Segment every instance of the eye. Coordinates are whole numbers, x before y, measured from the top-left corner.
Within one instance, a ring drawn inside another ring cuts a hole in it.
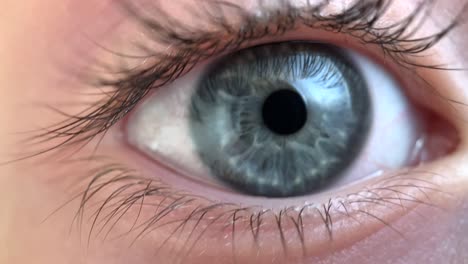
[[[89,107],[47,131],[40,141],[57,140],[71,151],[90,153],[88,148],[72,148],[81,143],[97,143],[96,153],[110,159],[93,159],[93,168],[78,196],[81,200],[75,222],[91,222],[84,229],[89,241],[93,238],[127,238],[138,252],[156,252],[157,258],[148,255],[148,260],[169,263],[199,262],[242,263],[291,263],[311,257],[330,257],[340,250],[365,241],[377,233],[384,234],[385,241],[403,237],[408,227],[419,224],[410,216],[430,214],[440,200],[445,200],[450,179],[440,169],[444,159],[460,154],[458,132],[462,130],[447,112],[453,101],[436,93],[443,89],[425,79],[432,69],[437,74],[441,60],[424,55],[456,24],[451,21],[439,31],[418,31],[424,12],[424,3],[406,17],[404,12],[393,18],[393,10],[401,10],[401,4],[392,6],[389,1],[354,1],[342,8],[333,1],[294,6],[285,1],[264,5],[260,1],[255,9],[229,2],[207,0],[205,5],[179,8],[200,20],[181,21],[159,6],[123,2],[124,11],[132,17],[122,28],[125,34],[113,33],[118,41],[108,40],[117,50],[109,57],[110,48],[94,55],[98,69],[104,68],[104,73],[91,77],[99,92]],[[128,41],[127,35],[136,34],[135,41]]]
[[[200,191],[213,193],[215,199],[236,202],[235,193],[245,196],[284,197],[302,196],[336,188],[370,176],[412,165],[448,153],[453,147],[454,141],[442,131],[430,131],[431,115],[414,104],[405,93],[405,89],[388,70],[378,64],[365,55],[348,48],[321,43],[290,41],[253,46],[206,63],[183,78],[157,91],[130,116],[127,125],[127,141],[158,164],[171,169],[173,178],[181,177],[197,184]],[[427,143],[436,141],[436,137],[440,142],[429,147]],[[441,134],[447,140],[440,140]],[[191,189],[183,185],[177,187]]]

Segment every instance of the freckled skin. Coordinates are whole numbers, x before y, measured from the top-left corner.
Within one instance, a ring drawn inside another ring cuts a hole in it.
[[[19,132],[30,131],[61,120],[61,116],[52,113],[47,109],[37,107],[38,103],[53,105],[58,102],[69,102],[70,98],[89,100],[87,96],[77,92],[88,91],[78,80],[64,76],[62,70],[77,63],[83,63],[95,46],[84,40],[73,42],[76,48],[70,49],[68,40],[80,40],[78,32],[82,30],[88,33],[92,39],[101,39],[105,42],[116,26],[122,23],[123,16],[109,6],[115,1],[46,0],[42,1],[28,0],[19,1],[5,0],[0,11],[0,156],[0,162],[11,161],[21,153],[28,153],[32,151],[24,141],[25,137]],[[29,263],[49,264],[62,263],[162,263],[176,254],[170,250],[162,251],[155,255],[155,245],[161,242],[163,231],[156,231],[132,244],[134,238],[120,235],[132,225],[134,218],[127,218],[122,224],[128,228],[118,230],[104,241],[87,235],[93,220],[92,210],[83,220],[80,233],[79,220],[73,221],[80,204],[79,198],[56,211],[59,207],[84,190],[83,177],[92,165],[60,163],[62,156],[56,155],[0,165],[0,263],[24,264]],[[404,232],[404,239],[392,229],[368,230],[371,234],[355,244],[354,233],[343,235],[334,252],[329,252],[334,244],[322,244],[325,255],[316,254],[301,263],[466,263],[468,259],[468,222],[462,219],[468,219],[468,124],[468,109],[460,104],[450,105],[443,98],[455,98],[461,102],[468,102],[467,74],[454,71],[434,71],[420,69],[419,73],[424,74],[438,91],[437,96],[418,90],[413,93],[431,98],[422,103],[437,112],[450,121],[457,129],[461,143],[455,153],[421,168],[443,175],[432,180],[445,195],[434,195],[431,199],[436,208],[422,207],[395,221],[392,226],[396,229]],[[466,66],[468,53],[459,48],[467,45],[466,28],[459,28],[451,37],[451,41],[442,41],[425,60],[437,64],[441,57],[459,67]],[[111,156],[117,160],[131,164],[130,156],[113,136],[103,141],[97,154]],[[434,16],[444,21],[446,14],[460,9],[462,0],[440,0]],[[232,256],[194,254],[186,263],[232,263]],[[274,252],[266,252],[266,257],[257,259],[247,254],[239,256],[243,263],[280,263]],[[397,0],[397,7],[390,10],[387,21],[418,2]],[[207,253],[220,246],[231,249],[229,241],[220,244],[200,245],[194,249]],[[94,151],[93,146],[82,150],[78,156],[85,157]],[[83,109],[67,103],[68,110],[78,111]],[[105,200],[107,194],[100,194],[93,202]],[[82,56],[67,56],[71,49]],[[181,8],[171,8],[172,13],[183,12]],[[105,17],[107,22],[96,22],[99,17]],[[298,261],[297,256],[288,256],[294,261]],[[428,27],[435,27],[436,23],[429,23]],[[253,1],[247,1],[246,5],[253,5]],[[183,242],[175,240],[170,242],[175,244]],[[136,210],[131,212],[135,216],[139,214]],[[54,58],[61,58],[58,63]]]

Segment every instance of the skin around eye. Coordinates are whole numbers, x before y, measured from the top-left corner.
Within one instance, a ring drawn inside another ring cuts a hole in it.
[[[121,127],[115,126],[87,146],[73,145],[49,155],[0,166],[0,244],[0,263],[254,263],[464,263],[466,259],[468,205],[467,162],[467,113],[466,75],[465,71],[441,71],[419,67],[416,72],[426,80],[409,89],[409,96],[437,114],[428,120],[445,120],[453,127],[460,141],[454,151],[434,161],[424,163],[412,170],[402,170],[358,182],[350,188],[335,190],[311,197],[306,205],[285,199],[283,203],[274,200],[271,205],[224,204],[194,193],[180,190],[163,180],[174,171],[167,168],[154,166],[154,162],[129,149],[124,143]],[[76,76],[66,75],[67,71],[57,71],[57,58],[67,66],[89,54],[86,43],[96,49],[96,45],[83,41],[77,44],[83,52],[73,57],[66,48],[69,39],[80,31],[93,32],[90,39],[103,39],[104,28],[118,30],[110,16],[108,7],[116,1],[101,1],[106,12],[99,12],[95,1],[48,0],[4,3],[0,26],[2,38],[0,45],[0,137],[2,160],[9,161],[18,157],[8,152],[37,153],[36,149],[17,138],[19,131],[29,131],[58,122],[49,110],[37,107],[38,103],[77,113],[96,101],[96,89]],[[466,64],[466,54],[458,48],[466,46],[466,28],[461,26],[416,61],[427,65],[445,63],[457,69]],[[452,8],[461,9],[462,1],[440,1],[433,14],[439,23],[447,13],[453,19]],[[400,12],[407,9],[411,1],[394,1],[395,6],[385,19],[391,22],[403,17]],[[405,68],[398,68],[403,77],[400,81],[404,87],[410,87],[415,75]],[[444,132],[445,122],[430,122],[432,131]],[[127,39],[142,32],[122,31],[121,37]],[[67,102],[73,97],[82,103],[77,108]],[[172,8],[169,13],[182,19],[189,18],[175,13],[179,8]],[[55,142],[46,142],[42,147],[46,149],[56,146]],[[378,46],[364,45],[364,49],[379,50]],[[431,26],[421,26],[422,30],[432,32]],[[435,147],[442,140],[433,139]]]

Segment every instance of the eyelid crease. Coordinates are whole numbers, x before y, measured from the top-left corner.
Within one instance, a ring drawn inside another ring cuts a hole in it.
[[[148,93],[173,81],[190,70],[203,60],[220,53],[229,52],[242,47],[252,41],[271,36],[278,36],[294,30],[299,26],[321,29],[325,31],[350,35],[365,43],[379,46],[386,57],[391,57],[397,64],[408,68],[419,67],[442,69],[441,65],[421,65],[410,59],[435,45],[457,25],[458,18],[454,19],[449,25],[439,32],[424,38],[412,39],[418,28],[428,18],[424,14],[430,10],[433,1],[425,0],[407,17],[389,26],[380,28],[375,25],[384,16],[391,5],[391,0],[358,1],[342,12],[325,15],[321,12],[326,9],[328,1],[320,2],[316,5],[294,6],[287,1],[279,1],[277,6],[273,8],[262,6],[260,0],[257,13],[263,16],[258,16],[236,4],[225,1],[206,1],[199,12],[192,10],[193,14],[209,26],[206,30],[188,25],[167,13],[161,8],[153,8],[151,16],[145,15],[129,1],[118,2],[130,17],[140,24],[144,32],[149,32],[150,40],[156,45],[170,46],[170,52],[157,53],[152,51],[151,47],[142,45],[142,50],[149,54],[140,58],[145,62],[140,67],[121,70],[111,77],[97,76],[92,82],[106,96],[77,114],[63,114],[67,119],[60,123],[54,125],[30,138],[30,142],[39,144],[51,141],[59,141],[56,145],[42,149],[36,153],[19,159],[25,159],[77,144],[85,145],[99,135],[104,135],[106,131],[126,116]],[[138,58],[133,56],[115,52],[114,56],[124,58]],[[230,24],[229,17],[236,17],[238,23]],[[110,91],[103,91],[103,87],[110,88]],[[408,32],[413,26],[417,29]]]

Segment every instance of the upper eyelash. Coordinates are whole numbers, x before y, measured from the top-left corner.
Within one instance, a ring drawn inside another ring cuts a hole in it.
[[[271,9],[260,6],[259,11],[264,15],[260,19],[238,5],[220,0],[206,1],[203,16],[199,15],[212,29],[195,29],[160,9],[155,8],[155,13],[150,17],[144,15],[128,1],[124,0],[120,3],[130,17],[138,21],[146,32],[150,32],[152,40],[156,43],[169,46],[177,52],[171,54],[151,52],[149,46],[144,49],[148,54],[139,58],[143,60],[150,59],[157,62],[145,68],[125,69],[112,78],[96,77],[97,87],[112,87],[112,92],[107,93],[107,98],[97,102],[79,114],[67,115],[67,119],[32,137],[31,142],[46,142],[59,139],[60,143],[20,159],[28,158],[56,149],[78,143],[85,145],[99,135],[104,135],[106,131],[123,118],[152,90],[168,84],[193,68],[198,62],[220,53],[232,51],[251,41],[268,36],[282,35],[300,25],[353,36],[367,44],[379,45],[385,56],[389,57],[403,67],[423,67],[437,69],[446,69],[439,65],[421,65],[412,61],[411,57],[430,49],[452,30],[459,21],[458,17],[438,33],[422,38],[411,38],[418,31],[408,31],[411,26],[422,24],[428,16],[419,17],[431,9],[432,0],[424,0],[409,16],[394,24],[385,28],[380,28],[375,25],[391,5],[392,0],[365,0],[359,1],[339,14],[321,15],[321,11],[327,7],[328,1],[324,1],[319,4],[302,7],[294,7],[286,0],[282,0],[277,8]],[[237,17],[242,17],[241,25],[229,24],[223,12],[226,8],[235,13]],[[136,57],[115,52],[116,56],[134,58]]]

